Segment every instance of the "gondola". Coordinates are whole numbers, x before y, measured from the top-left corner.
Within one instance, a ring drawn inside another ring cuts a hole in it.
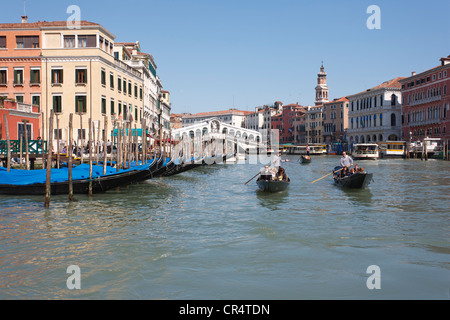
[[[306,155],[303,155],[301,158],[301,163],[303,164],[307,164],[311,163],[311,157]]]
[[[285,180],[274,180],[271,175],[263,175],[261,174],[256,182],[260,191],[272,193],[280,192],[285,190],[289,187],[290,183],[290,179],[288,178]]]
[[[361,189],[366,187],[372,182],[373,178],[373,174],[364,172],[365,173],[360,173],[360,172],[352,174],[351,175],[342,177],[340,173],[343,167],[336,167],[333,172],[333,178],[336,185],[345,188],[357,189]]]
[[[137,166],[131,169],[115,172],[114,169],[109,167],[109,172],[105,175],[99,172],[102,167],[96,167],[97,171],[93,178],[89,180],[89,172],[86,168],[87,164],[80,168],[74,168],[73,170],[82,171],[78,178],[73,179],[72,184],[74,194],[89,194],[89,185],[92,184],[92,193],[103,193],[111,189],[127,185],[144,180],[149,177],[151,164]],[[8,173],[3,170],[2,174],[4,179],[1,180],[6,183],[0,184],[0,194],[5,195],[46,195],[45,170],[33,171],[15,170]],[[65,169],[52,169],[51,182],[50,187],[51,195],[60,195],[69,193],[69,182],[67,178],[67,168]]]

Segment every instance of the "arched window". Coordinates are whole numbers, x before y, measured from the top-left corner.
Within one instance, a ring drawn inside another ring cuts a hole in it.
[[[394,127],[396,126],[396,116],[393,112],[391,115],[391,126]]]
[[[391,106],[395,106],[397,103],[397,96],[394,94],[392,94],[391,97]]]

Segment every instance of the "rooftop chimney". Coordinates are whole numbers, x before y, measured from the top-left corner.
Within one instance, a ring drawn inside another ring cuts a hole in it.
[[[412,76],[415,76],[416,74],[416,72],[414,71],[412,71]]]
[[[28,17],[26,16],[22,16],[22,23],[27,23],[27,21]]]

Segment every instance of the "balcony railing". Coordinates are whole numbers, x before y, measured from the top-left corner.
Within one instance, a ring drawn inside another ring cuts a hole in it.
[[[409,104],[410,106],[414,106],[428,103],[441,100],[441,95],[437,95],[439,96],[430,97],[414,101],[410,102]]]

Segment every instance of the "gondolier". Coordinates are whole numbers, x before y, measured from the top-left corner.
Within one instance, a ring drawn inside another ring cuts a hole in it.
[[[287,160],[282,160],[281,158],[281,154],[283,153],[279,152],[277,156],[276,154],[273,159],[273,163],[272,161],[274,167],[278,170],[280,167],[282,162],[289,162],[288,158]]]
[[[344,168],[347,167],[347,168],[353,166],[353,159],[344,152],[343,151],[343,155],[340,161],[340,166]]]

